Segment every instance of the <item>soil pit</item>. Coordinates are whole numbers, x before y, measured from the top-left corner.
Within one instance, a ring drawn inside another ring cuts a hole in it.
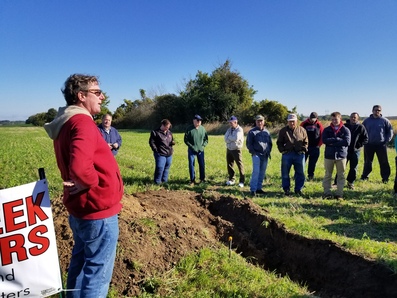
[[[227,244],[229,235],[233,237],[234,250],[261,267],[288,276],[293,280],[306,285],[318,297],[397,297],[397,278],[390,269],[373,261],[351,254],[331,241],[308,239],[287,231],[282,224],[278,223],[269,216],[267,212],[249,200],[239,200],[233,197],[220,195],[216,193],[204,197],[200,194],[190,192],[161,190],[123,196],[123,209],[119,217],[120,232],[117,255],[113,274],[112,285],[121,295],[134,296],[140,292],[140,285],[153,274],[169,270],[185,255],[205,247]],[[62,272],[67,272],[73,240],[68,224],[68,215],[60,199],[55,199],[52,204],[59,256]]]

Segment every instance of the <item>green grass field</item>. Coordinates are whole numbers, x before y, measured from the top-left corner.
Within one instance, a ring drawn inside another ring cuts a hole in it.
[[[305,198],[291,197],[284,197],[282,193],[280,172],[281,156],[274,145],[264,188],[268,195],[253,200],[268,211],[270,216],[284,223],[287,228],[306,237],[332,240],[352,252],[385,263],[397,273],[397,220],[396,211],[397,203],[393,191],[393,181],[396,170],[394,164],[395,152],[394,148],[389,148],[389,160],[392,170],[392,175],[389,184],[382,184],[377,159],[374,160],[374,168],[367,182],[357,181],[355,190],[345,190],[344,201],[322,199],[323,156],[320,156],[315,175],[317,179],[306,183],[304,190]],[[37,168],[41,167],[45,168],[50,190],[50,197],[60,197],[62,190],[62,183],[53,152],[52,142],[47,136],[43,128],[21,127],[1,127],[0,136],[4,143],[0,156],[1,171],[0,188],[8,188],[38,180]],[[223,194],[232,195],[242,199],[249,191],[248,185],[243,190],[236,187],[225,186],[227,176],[223,135],[209,135],[209,144],[205,151],[208,185],[189,186],[187,155],[187,149],[183,142],[183,134],[177,132],[174,136],[176,143],[169,183],[166,187],[173,190],[194,190],[202,193],[208,187]],[[117,157],[125,185],[125,193],[132,193],[161,188],[152,183],[154,160],[148,143],[149,131],[137,131],[121,130],[123,144]],[[245,148],[243,157],[247,175],[246,180],[249,184],[252,163],[248,152]],[[359,165],[359,174],[362,170],[363,153]],[[231,297],[246,297],[244,296],[227,296]]]

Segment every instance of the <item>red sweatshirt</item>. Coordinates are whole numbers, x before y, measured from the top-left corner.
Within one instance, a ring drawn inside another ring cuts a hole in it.
[[[320,147],[322,144],[322,140],[323,126],[321,122],[317,120],[313,123],[311,123],[309,118],[308,118],[299,125],[303,127],[306,129],[306,130],[309,142],[309,147]]]
[[[70,118],[66,117],[58,117],[48,125],[45,126],[48,133],[54,140],[54,146],[57,163],[64,181],[72,180],[89,188],[77,194],[71,195],[65,190],[63,201],[69,213],[77,218],[88,219],[103,219],[118,214],[122,206],[120,202],[123,195],[123,184],[120,172],[116,161],[107,144],[101,135],[91,116],[84,113],[75,113],[76,107],[71,107],[73,112],[69,114]],[[58,115],[63,112],[63,116],[68,113],[69,106],[65,110],[59,110]]]

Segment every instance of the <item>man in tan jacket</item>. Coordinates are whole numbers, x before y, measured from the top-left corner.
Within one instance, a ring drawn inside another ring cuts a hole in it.
[[[278,150],[282,153],[281,171],[282,177],[282,185],[285,195],[290,196],[290,170],[293,164],[295,172],[294,178],[295,182],[294,192],[297,196],[302,196],[302,189],[304,185],[305,179],[304,169],[305,165],[305,156],[308,146],[308,139],[306,131],[303,127],[297,125],[297,116],[294,114],[289,114],[287,119],[288,125],[281,129],[278,136],[277,143]]]

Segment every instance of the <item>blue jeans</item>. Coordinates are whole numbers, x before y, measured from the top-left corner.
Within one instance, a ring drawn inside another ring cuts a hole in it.
[[[116,253],[116,249],[119,231],[118,224],[118,215],[103,219],[97,220],[84,220],[69,215],[69,223],[73,233],[74,243],[70,265],[68,270],[67,287],[67,298],[74,298],[81,297],[90,298],[106,298],[112,275]]]
[[[190,180],[191,182],[195,181],[195,159],[197,155],[197,159],[199,167],[199,171],[200,179],[201,181],[205,180],[205,168],[204,151],[199,152],[199,153],[192,150],[193,149],[188,148],[188,156],[189,170]]]
[[[299,154],[293,151],[282,155],[281,168],[282,183],[282,187],[284,191],[290,191],[290,171],[293,164],[295,172],[294,177],[295,182],[294,191],[301,191],[304,185],[305,179],[304,169],[305,163],[305,154]]]
[[[268,157],[263,155],[252,155],[252,163],[253,167],[252,174],[250,182],[250,191],[254,191],[261,190],[263,186],[263,181],[265,177],[268,161]]]
[[[154,157],[156,166],[155,167],[154,177],[154,181],[156,184],[160,184],[168,181],[169,172],[172,161],[172,155],[170,156],[163,156],[156,152],[154,152]]]
[[[308,147],[308,150],[305,155],[305,161],[309,160],[308,161],[308,167],[307,171],[308,177],[314,177],[315,167],[320,155],[320,148],[318,147]]]

